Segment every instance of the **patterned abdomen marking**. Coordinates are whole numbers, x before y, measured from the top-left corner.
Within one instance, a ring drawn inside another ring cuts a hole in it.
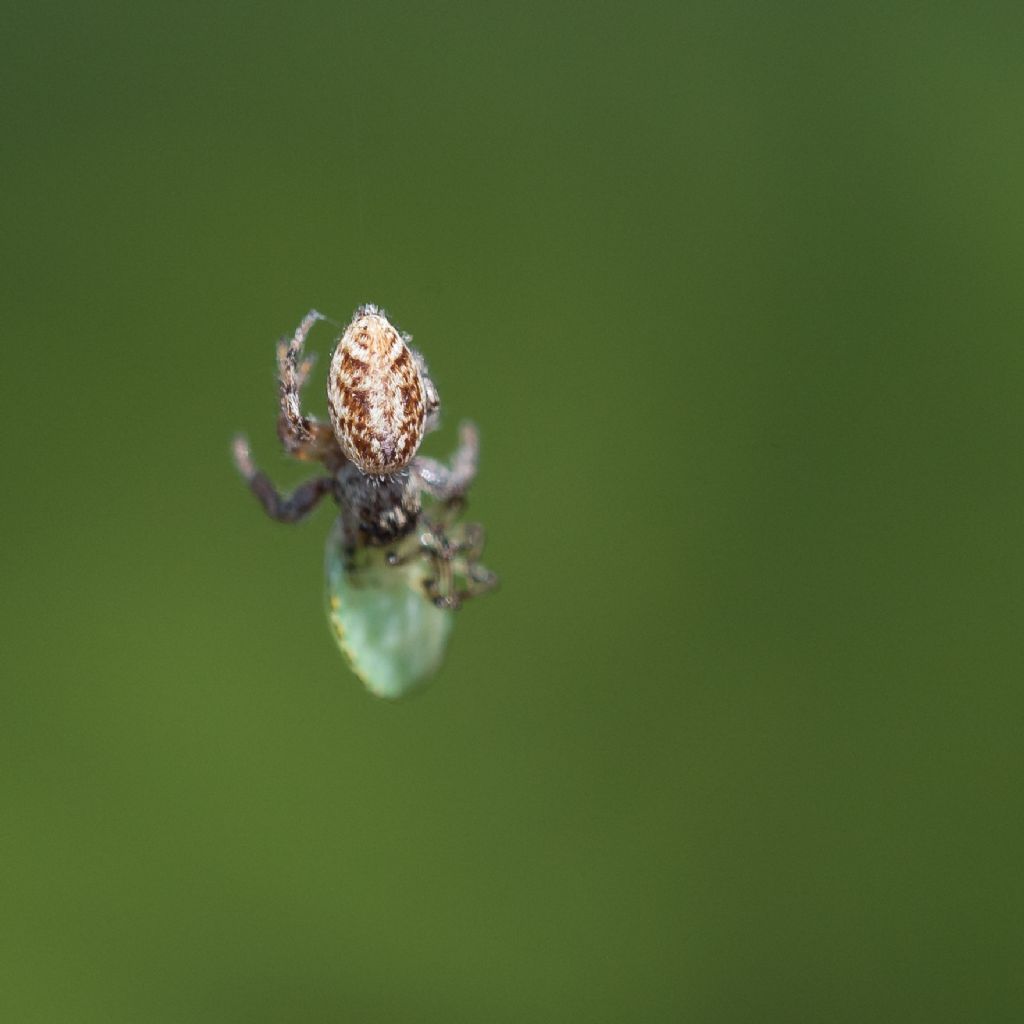
[[[346,457],[366,475],[386,475],[405,468],[415,455],[422,440],[425,420],[425,388],[415,361],[403,337],[376,307],[362,307],[344,332],[333,354],[328,383],[329,413],[337,439]]]

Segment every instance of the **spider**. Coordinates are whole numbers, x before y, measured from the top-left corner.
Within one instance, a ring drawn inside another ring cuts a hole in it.
[[[304,317],[291,338],[282,338],[277,347],[280,408],[276,430],[286,452],[298,460],[321,463],[327,472],[308,480],[286,497],[254,463],[247,438],[239,434],[233,442],[234,463],[270,518],[289,524],[301,521],[329,494],[341,507],[328,552],[330,569],[333,545],[340,555],[347,591],[363,577],[371,587],[380,585],[379,565],[398,571],[422,561],[409,577],[435,607],[457,609],[465,599],[493,589],[498,579],[478,563],[484,540],[480,525],[455,523],[478,467],[479,437],[475,425],[467,421],[460,425],[459,444],[448,465],[417,454],[423,437],[439,425],[440,401],[423,356],[411,346],[411,336],[399,331],[376,304],[358,306],[332,353],[327,392],[330,424],[322,423],[302,411],[301,396],[315,359],[303,350],[313,325],[326,318],[314,309]],[[357,554],[381,550],[370,571]]]

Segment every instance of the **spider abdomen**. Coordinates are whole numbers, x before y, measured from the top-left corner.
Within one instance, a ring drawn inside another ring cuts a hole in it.
[[[404,338],[375,306],[360,308],[340,339],[333,354],[328,382],[329,413],[335,434],[346,457],[366,475],[387,475],[406,467],[416,454],[424,434],[426,411],[425,387],[415,360]]]

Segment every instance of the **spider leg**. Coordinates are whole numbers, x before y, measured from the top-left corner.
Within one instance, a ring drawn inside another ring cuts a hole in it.
[[[461,581],[461,586],[454,589],[451,595],[452,607],[458,607],[467,599],[481,595],[496,588],[499,581],[495,573],[481,565],[479,560],[482,555],[485,541],[485,532],[481,523],[466,523],[456,527],[450,538],[455,576]]]
[[[499,581],[496,574],[475,562],[461,564],[444,561],[438,561],[436,574],[425,582],[425,588],[428,596],[435,605],[441,608],[455,610],[459,609],[465,601],[489,592],[497,587]],[[457,578],[462,581],[461,585],[456,584]]]
[[[333,493],[335,481],[333,477],[317,477],[302,483],[290,496],[280,494],[267,476],[254,465],[247,439],[240,435],[235,438],[233,445],[233,456],[237,467],[268,515],[275,520],[286,523],[295,523],[307,516],[325,495]]]
[[[460,425],[460,443],[451,459],[450,467],[430,458],[418,456],[413,463],[413,469],[421,489],[441,502],[451,502],[462,498],[477,474],[479,456],[479,436],[476,426],[467,420]]]
[[[484,544],[484,529],[479,523],[457,524],[449,534],[440,523],[430,527],[420,537],[420,555],[430,562],[432,573],[424,582],[425,593],[435,605],[444,609],[456,610],[468,599],[488,592],[498,586],[498,576],[478,563]]]
[[[471,563],[467,568],[464,585],[454,595],[454,607],[458,607],[468,599],[483,595],[497,588],[499,581],[497,574],[476,563]]]
[[[311,310],[300,323],[291,339],[285,338],[278,343],[277,351],[280,403],[280,413],[278,419],[278,434],[285,450],[295,458],[314,461],[338,461],[342,457],[331,427],[302,412],[301,393],[315,361],[315,356],[304,352],[305,341],[316,322],[325,318],[317,310]]]
[[[403,333],[403,339],[409,347],[410,352],[415,362],[424,386],[426,409],[424,428],[424,433],[430,433],[440,425],[440,399],[436,388],[430,376],[426,361],[422,354],[411,345],[413,336]]]

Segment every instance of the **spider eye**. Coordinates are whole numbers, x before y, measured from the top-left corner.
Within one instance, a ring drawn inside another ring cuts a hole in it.
[[[366,475],[386,475],[404,468],[414,457],[423,437],[428,400],[418,368],[406,342],[385,316],[371,307],[360,307],[339,341],[332,358],[328,386],[329,411],[335,434],[346,456]]]

